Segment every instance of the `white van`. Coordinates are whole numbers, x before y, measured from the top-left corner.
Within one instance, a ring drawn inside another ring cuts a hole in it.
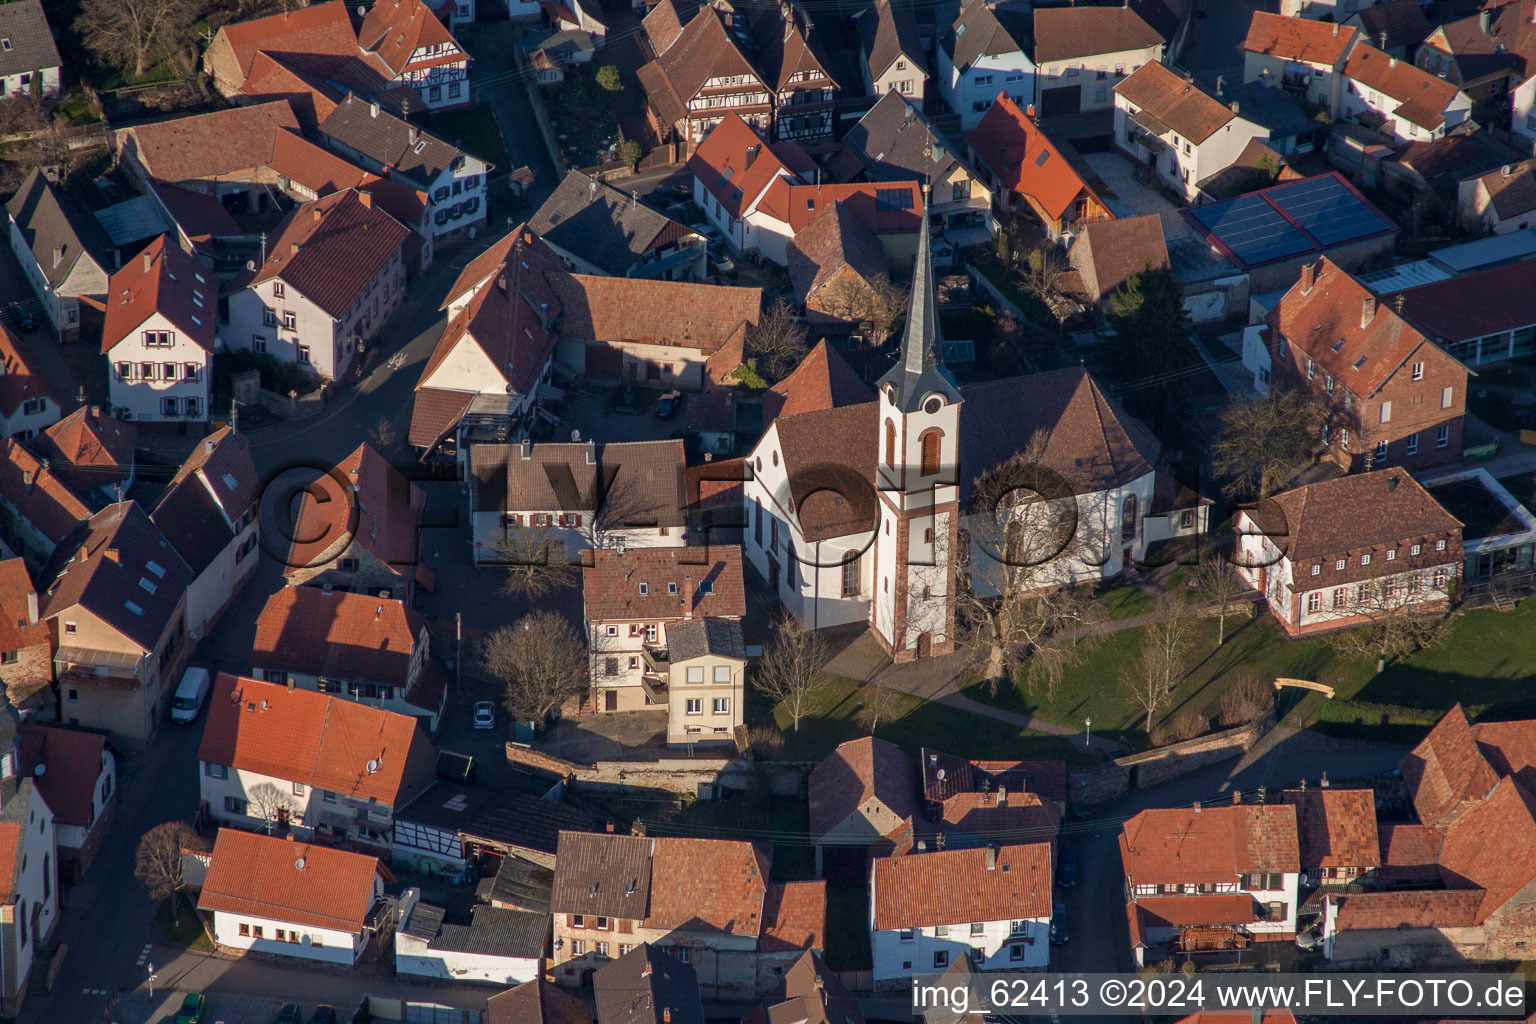
[[[185,672],[176,691],[172,702],[170,716],[172,721],[178,723],[189,723],[195,720],[210,690],[210,678],[207,670],[199,667],[190,667]]]

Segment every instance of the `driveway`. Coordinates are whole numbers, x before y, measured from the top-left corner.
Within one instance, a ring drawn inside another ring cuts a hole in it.
[[[1157,214],[1162,220],[1165,240],[1170,243],[1190,237],[1187,222],[1179,212],[1180,208],[1154,187],[1150,187],[1137,178],[1137,167],[1117,152],[1085,153],[1083,158],[1114,195],[1104,199],[1117,218]]]

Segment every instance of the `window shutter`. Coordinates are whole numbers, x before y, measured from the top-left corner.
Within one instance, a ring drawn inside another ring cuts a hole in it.
[[[1382,401],[1380,409],[1380,423],[1388,423],[1391,419],[1391,401]]]
[[[633,921],[625,919],[618,920],[618,932],[621,934],[629,934],[633,932]]]

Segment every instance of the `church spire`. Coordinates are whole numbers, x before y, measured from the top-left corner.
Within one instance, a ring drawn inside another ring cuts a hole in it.
[[[925,186],[920,231],[900,360],[878,383],[883,390],[888,384],[897,389],[892,403],[903,412],[914,412],[928,394],[939,393],[950,403],[961,400],[953,377],[942,361],[942,339],[937,319],[937,302],[932,261],[928,207],[928,190]]]

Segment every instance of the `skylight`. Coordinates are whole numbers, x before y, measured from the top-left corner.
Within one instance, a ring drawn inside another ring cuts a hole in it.
[[[166,570],[157,563],[151,560],[146,563],[147,569],[158,577],[163,579],[165,575]]]
[[[1345,343],[1345,339],[1340,338],[1332,347],[1331,351],[1336,353],[1342,348]]]
[[[1362,356],[1354,363],[1352,368],[1358,370],[1366,363],[1366,356]]]
[[[1050,150],[1042,149],[1035,161],[1037,168],[1043,167],[1049,158],[1050,154]]]
[[[143,616],[143,609],[133,601],[126,601],[124,602],[126,609],[138,616]]]
[[[12,50],[12,41],[8,38],[0,38],[0,49],[7,51]]]
[[[196,324],[200,326],[202,325],[202,322],[198,316],[194,314],[190,314],[190,319]]]
[[[237,488],[238,482],[232,474],[226,473],[222,475],[222,480],[229,489],[233,490]]]
[[[156,585],[148,580],[147,578],[141,578],[139,581],[139,586],[147,592],[153,595],[156,591]]]

